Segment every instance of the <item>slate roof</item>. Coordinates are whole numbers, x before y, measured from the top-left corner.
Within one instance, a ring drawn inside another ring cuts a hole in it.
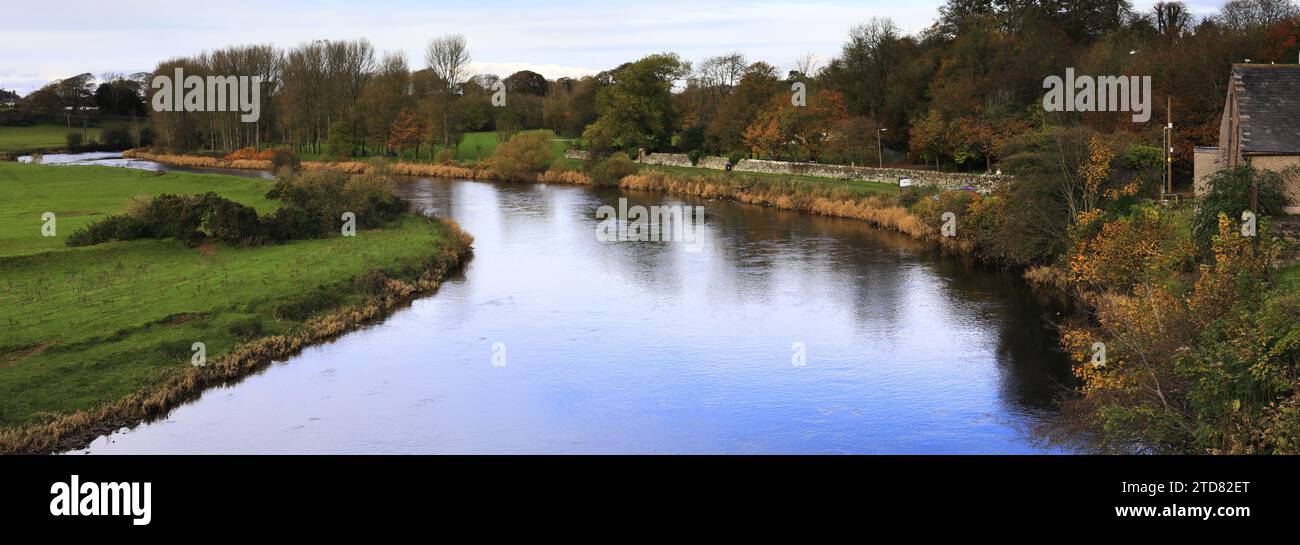
[[[1300,155],[1300,65],[1239,65],[1232,66],[1232,82],[1240,116],[1241,150],[1244,155]]]

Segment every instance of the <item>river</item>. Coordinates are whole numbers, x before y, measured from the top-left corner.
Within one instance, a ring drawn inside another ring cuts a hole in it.
[[[99,438],[83,453],[178,453],[1057,453],[1037,443],[1030,430],[1053,410],[1051,400],[1070,381],[1069,362],[1056,348],[1057,307],[1035,295],[1014,273],[986,270],[920,242],[852,220],[818,217],[754,206],[610,189],[409,178],[399,184],[401,194],[422,209],[457,221],[476,238],[474,259],[436,294],[416,301],[382,322],[313,348],[230,386],[212,389],[158,421]],[[633,204],[705,206],[707,213],[698,252],[680,243],[600,242],[595,235],[599,205],[617,206],[620,197]],[[172,170],[160,165],[117,165]]]

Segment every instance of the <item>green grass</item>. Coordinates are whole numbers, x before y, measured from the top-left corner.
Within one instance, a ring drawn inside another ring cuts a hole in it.
[[[456,148],[455,159],[459,161],[475,161],[489,158],[494,154],[499,142],[498,134],[493,131],[464,133]],[[427,163],[434,162],[437,151],[444,148],[439,145],[430,150],[427,146],[422,146],[418,158],[411,149],[406,152],[404,157],[386,157],[388,162],[406,162]],[[531,130],[526,132],[544,132],[552,136],[552,149],[556,157],[562,157],[564,152],[573,145],[574,139],[556,138],[552,130]],[[329,160],[327,145],[322,145],[322,153],[300,153],[300,159],[307,161],[320,161]],[[359,157],[352,159],[363,160],[367,158]]]
[[[161,174],[139,170],[111,167],[47,166],[2,162],[0,166],[0,256],[24,255],[36,252],[67,249],[63,241],[74,231],[106,216],[122,212],[133,196],[156,196],[164,193],[197,194],[213,191],[233,200],[255,207],[259,213],[273,212],[277,205],[263,197],[270,184],[264,180],[212,174]],[[55,237],[41,236],[42,214],[52,211],[55,215]]]
[[[1300,264],[1295,264],[1279,270],[1277,274],[1278,284],[1286,289],[1295,290],[1300,290]]]
[[[48,124],[38,124],[33,126],[23,127],[0,126],[0,153],[11,153],[36,149],[65,148],[66,136],[69,132],[81,132],[81,127],[74,127],[70,130],[66,125]],[[100,128],[87,128],[83,142],[89,142],[99,139]]]
[[[402,270],[437,250],[446,240],[443,230],[425,218],[409,215],[388,228],[359,232],[355,238],[340,237],[242,249],[221,244],[200,250],[188,248],[175,240],[139,240],[0,257],[0,327],[6,332],[0,343],[0,428],[36,421],[50,415],[88,409],[134,392],[188,366],[193,341],[205,342],[208,358],[215,358],[250,337],[293,331],[308,315],[365,300],[353,279],[369,270]],[[107,214],[120,208],[120,203],[141,191],[138,173],[124,169],[19,165],[0,162],[0,187],[12,195],[15,180],[38,180],[50,188],[49,207]],[[271,182],[223,176],[172,173],[157,177],[148,188],[177,193],[203,187],[265,209],[275,205],[257,196],[269,189]],[[84,170],[88,176],[68,175],[71,170]],[[108,188],[119,187],[115,202]],[[43,201],[29,198],[29,206]]]

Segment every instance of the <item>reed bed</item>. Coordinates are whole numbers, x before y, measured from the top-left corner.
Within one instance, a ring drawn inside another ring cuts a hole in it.
[[[712,199],[721,199],[827,216],[862,220],[881,228],[890,229],[918,238],[929,240],[937,239],[937,229],[906,209],[877,195],[862,196],[845,187],[821,186],[798,181],[761,179],[752,177],[705,175],[692,176],[653,171],[626,176],[616,184],[619,188],[661,192]],[[400,175],[504,181],[488,168],[433,164],[396,163],[387,166],[389,173]],[[183,166],[270,170],[270,162],[254,160],[226,161],[214,158],[152,153],[130,149],[127,156]],[[572,170],[549,170],[529,181],[576,185],[593,185],[593,179],[583,172]],[[351,173],[366,173],[375,166],[371,163],[352,161],[348,162],[302,162],[304,168],[335,168]],[[971,251],[969,241],[940,240],[944,246],[961,251]]]

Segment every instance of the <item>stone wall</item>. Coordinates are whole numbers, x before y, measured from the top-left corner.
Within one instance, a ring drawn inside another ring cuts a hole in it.
[[[640,162],[644,164],[673,166],[684,167],[690,167],[694,166],[689,157],[684,154],[656,153],[650,153],[643,158]]]
[[[745,172],[807,176],[843,180],[870,181],[895,184],[902,179],[910,179],[912,185],[953,189],[970,187],[983,192],[991,191],[998,182],[1009,177],[1005,176],[962,173],[950,173],[918,170],[881,168],[826,164],[745,159],[738,162],[732,170],[739,172]]]
[[[995,175],[936,172],[932,171],[862,167],[839,165],[747,159],[742,159],[731,170],[740,172],[807,176],[850,181],[870,181],[896,184],[902,179],[909,179],[913,185],[951,189],[970,187],[982,192],[990,192],[998,182],[1010,177]],[[710,156],[702,157],[698,164],[693,165],[687,154],[651,153],[641,157],[641,164],[700,168],[726,171],[730,160],[724,157]],[[565,152],[565,158],[585,160],[588,156],[586,151],[570,149]]]
[[[726,158],[714,156],[707,156],[705,157],[701,157],[699,162],[696,166],[699,168],[704,168],[718,170],[727,170],[729,162]]]

